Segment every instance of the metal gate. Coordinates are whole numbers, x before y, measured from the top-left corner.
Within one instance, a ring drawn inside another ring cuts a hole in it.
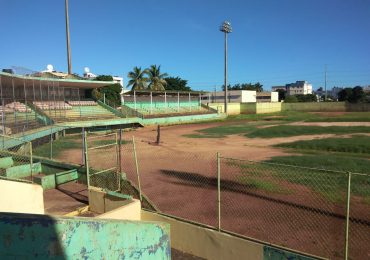
[[[85,132],[84,141],[87,179],[87,183],[88,187],[92,186],[112,191],[119,191],[120,189],[121,172],[120,153],[120,143],[117,133],[99,134],[89,133]]]

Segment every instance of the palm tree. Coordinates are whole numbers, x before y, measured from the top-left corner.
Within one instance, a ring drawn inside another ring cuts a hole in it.
[[[160,69],[161,66],[153,65],[152,64],[148,70],[147,68],[147,74],[149,77],[150,84],[149,85],[149,89],[156,91],[161,91],[165,90],[165,86],[167,86],[167,83],[165,79],[168,75],[169,74],[165,73],[161,74]]]
[[[130,79],[128,83],[127,87],[132,86],[132,90],[143,90],[147,88],[147,86],[148,78],[144,75],[148,73],[147,70],[141,70],[141,67],[134,66],[133,71],[128,72],[128,76]]]

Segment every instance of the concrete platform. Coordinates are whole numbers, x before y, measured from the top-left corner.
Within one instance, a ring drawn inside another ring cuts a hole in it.
[[[73,211],[77,210],[77,209],[88,205],[88,196],[87,185],[81,184],[74,182],[69,183],[63,184],[58,187],[58,189],[52,189],[44,191],[44,198],[45,214],[56,215],[64,215]]]

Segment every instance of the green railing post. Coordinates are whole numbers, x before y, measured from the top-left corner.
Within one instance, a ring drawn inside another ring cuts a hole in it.
[[[87,135],[87,131],[84,131],[84,159],[86,170],[86,172],[87,186],[89,190],[90,184],[90,178],[89,169],[88,156],[88,152]]]
[[[351,172],[348,172],[348,176],[347,191],[347,196],[346,213],[346,217],[345,242],[345,260],[348,260],[349,244],[349,230],[350,212],[350,205],[351,187]]]
[[[220,232],[221,228],[221,182],[220,180],[221,176],[220,159],[220,154],[221,153],[217,152],[217,196],[218,214],[218,229]]]
[[[138,180],[138,184],[140,200],[141,202],[142,200],[141,184],[140,181],[139,168],[138,163],[136,151],[135,140],[134,136],[132,137],[133,149],[133,153],[135,162],[137,178]]]

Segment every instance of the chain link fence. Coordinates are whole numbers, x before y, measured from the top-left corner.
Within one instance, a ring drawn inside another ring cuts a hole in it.
[[[3,135],[0,135],[0,174],[0,179],[13,180],[17,181],[32,182],[33,180],[33,174],[36,172],[35,165],[33,162],[32,147],[32,142],[23,141],[22,139],[7,136]]]
[[[84,139],[86,143],[85,149],[88,186],[92,186],[114,191],[119,191],[120,189],[121,172],[120,163],[120,141],[116,132],[103,134],[97,133],[87,133],[86,131]]]
[[[369,175],[262,162],[243,160],[218,156],[214,153],[187,152],[162,146],[151,140],[141,139],[133,140],[128,131],[125,135],[122,147],[122,169],[129,181],[139,189],[140,193],[148,199],[153,207],[149,209],[239,235],[263,242],[304,252],[309,254],[332,259],[344,259],[348,253],[348,259],[362,259],[370,253],[367,245],[370,244],[370,179]]]

